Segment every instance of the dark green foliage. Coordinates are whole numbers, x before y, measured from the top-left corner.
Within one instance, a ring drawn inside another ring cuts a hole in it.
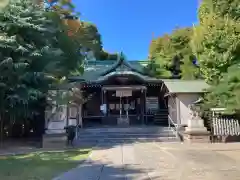
[[[240,68],[240,64],[236,64],[229,67],[227,72],[222,74],[222,78],[218,84],[209,89],[210,93],[207,94],[205,98],[205,105],[207,105],[207,107],[225,107],[228,113],[234,113],[239,112],[240,108],[240,74],[239,76]]]
[[[144,70],[145,74],[150,76],[159,78],[162,77],[162,74],[160,70],[161,70],[160,67],[160,65],[158,64],[156,64],[155,60],[149,60],[149,62],[147,66],[143,68],[145,69]]]
[[[0,117],[4,117],[5,120],[19,121],[24,120],[28,117],[32,117],[40,113],[38,107],[33,105],[40,100],[43,102],[41,106],[45,107],[45,102],[44,100],[47,92],[51,87],[60,82],[60,79],[64,79],[73,72],[82,73],[82,64],[81,64],[83,57],[79,54],[80,46],[79,44],[67,37],[66,29],[60,22],[60,17],[54,11],[46,11],[43,7],[33,4],[31,0],[13,0],[9,5],[5,11],[0,13],[0,87]]]
[[[240,59],[240,24],[239,20],[240,16],[240,0],[203,0],[199,10],[199,15],[200,25],[196,26],[194,29],[191,46],[195,54],[198,58],[201,72],[205,80],[212,85],[205,97],[205,100],[203,106],[206,108],[217,107],[226,108],[228,113],[240,113],[239,103],[240,81],[239,65]]]
[[[182,70],[181,69],[181,65],[184,63],[181,61],[182,57],[181,54],[179,55],[174,56],[171,62],[171,63],[167,68],[171,73],[172,74],[172,78],[175,79],[180,79],[181,77]]]
[[[105,51],[101,51],[98,57],[96,58],[99,60],[117,60],[118,58],[118,53],[109,53]]]
[[[162,36],[157,38],[153,40],[150,46],[150,50],[149,57],[150,60],[154,60],[157,65],[158,63],[161,68],[157,69],[162,73],[164,77],[169,78],[195,79],[199,77],[197,75],[198,69],[193,65],[192,60],[193,54],[192,50],[190,46],[190,42],[192,34],[192,28],[176,28],[171,34]]]

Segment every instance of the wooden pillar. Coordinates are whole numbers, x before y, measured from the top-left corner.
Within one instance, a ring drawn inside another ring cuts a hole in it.
[[[101,105],[104,105],[106,102],[106,90],[103,90],[102,88],[101,93]],[[105,118],[107,112],[107,108],[105,112],[102,112],[105,114],[103,114]],[[105,108],[106,108],[106,107],[105,106]]]
[[[106,108],[106,113],[108,117],[109,115],[109,108],[108,95],[106,90],[105,96]]]
[[[142,126],[145,122],[145,117],[144,119],[145,115],[144,117],[145,111],[145,90],[143,89],[141,89],[140,101],[141,107],[141,116]]]
[[[104,116],[107,116],[108,114],[107,100],[107,94],[106,96],[107,91],[105,90],[104,89],[103,96],[104,102],[106,110]]]
[[[145,87],[144,94],[144,100],[143,104],[144,108],[143,106],[144,112],[144,122],[147,123],[147,119],[145,115],[146,115],[146,94],[147,90]]]
[[[105,90],[101,89],[101,101],[100,105],[102,105],[100,107],[104,104],[104,100],[103,91]],[[101,110],[100,108],[100,111],[102,114],[103,112]]]

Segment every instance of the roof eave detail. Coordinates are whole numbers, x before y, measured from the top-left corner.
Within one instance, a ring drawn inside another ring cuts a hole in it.
[[[104,72],[100,74],[100,76],[104,76],[112,72],[116,69],[122,64],[128,67],[131,71],[136,72],[142,74],[143,74],[143,72],[136,69],[131,66],[131,64],[124,59],[119,57],[119,58],[115,64]]]

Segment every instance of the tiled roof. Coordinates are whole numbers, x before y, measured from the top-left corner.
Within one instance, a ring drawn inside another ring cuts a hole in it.
[[[201,80],[181,80],[175,79],[177,80],[169,79],[165,79],[167,80],[163,80],[164,84],[165,84],[169,91],[169,93],[197,93],[206,92],[206,89],[210,87],[209,86],[205,81]]]
[[[109,77],[115,75],[135,75],[141,79],[147,82],[159,82],[163,81],[169,91],[169,93],[196,93],[205,92],[205,91],[209,86],[205,81],[201,80],[195,80],[163,79],[158,79],[149,76],[144,73],[144,66],[148,65],[147,64],[147,61],[127,61],[119,59],[120,60],[108,60],[102,61],[98,60],[94,61],[88,61],[85,65],[84,72],[82,76],[79,76],[70,78],[70,80],[75,81],[82,81],[92,83],[96,83],[101,82],[105,80]]]
[[[84,80],[88,82],[96,81],[99,80],[104,79],[104,76],[113,71],[135,71],[143,77],[147,78],[151,78],[150,77],[143,75],[143,67],[147,65],[147,61],[131,61],[119,60],[98,60],[94,61],[88,61],[85,65],[84,72],[82,76],[72,77],[69,79],[77,81],[80,80]]]

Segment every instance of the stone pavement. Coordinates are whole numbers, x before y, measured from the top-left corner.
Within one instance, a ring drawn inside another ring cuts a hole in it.
[[[99,144],[98,149],[94,150],[89,160],[57,178],[54,180],[188,180],[192,179],[197,180],[240,180],[240,144],[190,144],[192,145],[177,143],[158,143],[154,142],[144,143],[136,143],[130,144],[124,143],[116,145],[113,143],[105,143]]]

